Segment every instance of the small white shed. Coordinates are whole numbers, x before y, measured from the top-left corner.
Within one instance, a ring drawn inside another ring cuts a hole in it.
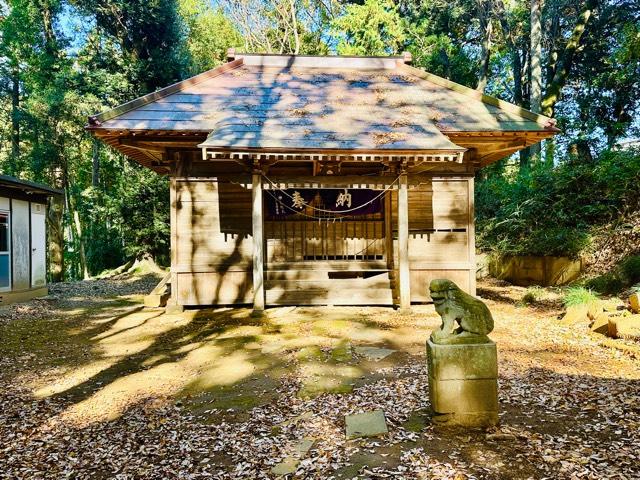
[[[63,192],[48,186],[0,174],[0,305],[23,301],[48,294],[46,277],[47,267],[47,238],[46,221],[47,205],[49,197],[63,194]]]

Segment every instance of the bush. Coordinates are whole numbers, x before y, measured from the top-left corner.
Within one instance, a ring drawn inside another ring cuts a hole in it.
[[[620,268],[621,274],[626,284],[634,284],[640,282],[640,255],[636,255],[634,256],[628,257],[621,263]]]
[[[640,206],[640,152],[632,151],[605,151],[595,161],[582,161],[574,157],[567,158],[554,168],[541,164],[517,173],[501,168],[499,164],[486,168],[487,178],[478,180],[476,191],[477,245],[483,250],[500,254],[521,255],[546,255],[576,257],[589,245],[591,228],[602,225]]]
[[[546,294],[545,290],[541,287],[537,286],[531,286],[530,288],[529,286],[521,299],[520,303],[524,305],[532,305],[544,298]]]
[[[565,307],[569,307],[584,304],[588,304],[598,300],[598,295],[591,290],[583,287],[570,287],[564,295],[563,300]]]
[[[601,294],[614,294],[620,292],[624,287],[624,283],[616,271],[613,271],[588,280],[585,283],[585,287],[593,290]]]

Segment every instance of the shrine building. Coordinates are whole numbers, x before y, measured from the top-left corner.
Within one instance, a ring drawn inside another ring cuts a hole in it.
[[[144,166],[170,178],[171,236],[170,304],[178,306],[251,305],[257,312],[274,305],[393,305],[406,309],[413,303],[429,301],[428,284],[432,278],[448,278],[475,295],[474,176],[479,169],[557,133],[553,120],[410,66],[410,56],[375,57],[303,56],[230,53],[226,64],[89,118],[88,129],[99,139]]]

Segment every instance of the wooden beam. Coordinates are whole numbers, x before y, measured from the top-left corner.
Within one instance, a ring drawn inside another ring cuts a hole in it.
[[[398,210],[397,214],[398,222],[398,273],[400,310],[407,312],[410,308],[410,281],[409,258],[408,254],[409,240],[408,209],[408,186],[407,175],[406,170],[400,174],[398,196]]]
[[[255,313],[263,313],[265,306],[264,273],[264,247],[263,224],[263,203],[262,180],[262,175],[260,171],[254,170],[252,177],[252,227],[253,249],[253,309]]]

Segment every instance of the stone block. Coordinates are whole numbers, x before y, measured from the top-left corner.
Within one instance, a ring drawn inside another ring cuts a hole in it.
[[[636,340],[640,339],[640,313],[623,317],[610,317],[608,325],[608,336],[612,338],[620,338],[630,340]]]
[[[184,312],[184,306],[175,304],[170,304],[168,303],[165,308],[165,313],[168,315],[180,314]]]
[[[429,375],[430,399],[434,411],[441,414],[446,413],[474,413],[498,410],[497,387],[497,379],[473,379],[437,380]]]
[[[383,359],[392,354],[396,352],[396,350],[391,349],[374,347],[370,346],[355,346],[355,352],[359,355],[364,357],[369,360],[378,361]]]
[[[170,294],[169,292],[161,294],[154,294],[154,293],[144,296],[144,306],[150,308],[163,307],[167,305],[167,302],[170,298]]]
[[[352,439],[364,437],[372,437],[386,435],[388,432],[383,410],[376,410],[357,414],[345,416],[346,430],[346,435],[347,439]]]
[[[629,296],[629,301],[631,308],[632,311],[636,313],[640,313],[640,293],[633,293],[633,294]]]
[[[433,411],[438,415],[433,418],[436,423],[480,427],[495,425],[498,421],[497,371],[497,351],[495,342],[480,344],[456,345],[444,345],[434,344],[429,340],[427,344],[429,395]]]
[[[429,375],[435,379],[440,380],[497,379],[497,350],[496,343],[448,345],[435,344],[427,339],[427,358]]]
[[[609,315],[605,312],[601,312],[596,315],[590,328],[593,332],[602,334],[603,335],[607,335],[608,333]]]

